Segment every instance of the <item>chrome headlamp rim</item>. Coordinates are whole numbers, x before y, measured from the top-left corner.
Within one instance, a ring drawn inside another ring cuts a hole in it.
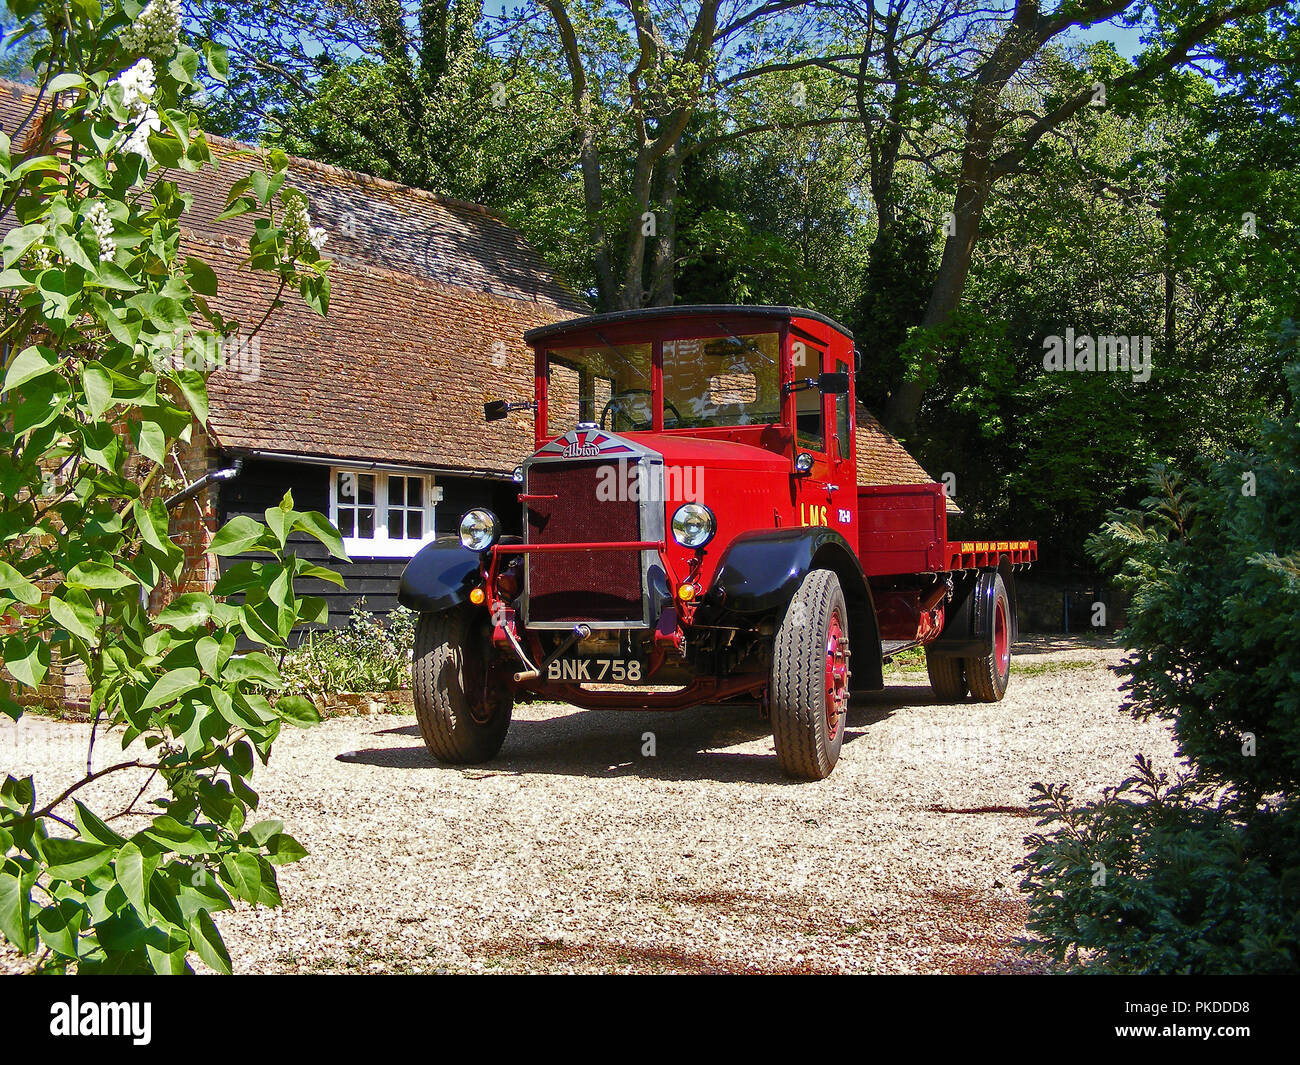
[[[674,540],[680,545],[693,549],[703,548],[714,538],[717,528],[716,518],[710,508],[699,502],[690,502],[682,505],[673,513],[670,524]],[[691,532],[688,523],[700,532]]]
[[[462,515],[458,532],[460,541],[465,548],[480,552],[488,550],[496,544],[499,538],[501,529],[500,523],[495,514],[488,508],[470,508]]]

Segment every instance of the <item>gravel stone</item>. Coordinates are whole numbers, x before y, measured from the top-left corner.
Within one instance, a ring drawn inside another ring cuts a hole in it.
[[[753,709],[702,708],[676,713],[587,712],[556,704],[519,705],[503,754],[491,764],[466,768],[439,767],[426,752],[410,714],[336,717],[311,730],[286,729],[252,782],[263,798],[255,819],[280,818],[311,856],[278,872],[284,904],[278,911],[240,907],[215,916],[238,972],[761,972],[1022,973],[1044,968],[1013,947],[1027,914],[1012,871],[1036,822],[1025,809],[1033,782],[1068,782],[1081,801],[1122,780],[1140,751],[1164,768],[1176,763],[1167,728],[1122,714],[1114,667],[1123,651],[1063,638],[1038,638],[1019,643],[1007,697],[999,704],[939,704],[918,670],[893,672],[884,693],[854,700],[840,762],[827,781],[797,784],[780,777],[769,728]],[[35,777],[39,795],[64,786],[83,772],[88,724],[27,717],[0,723],[0,766]],[[121,810],[142,781],[122,773],[84,789],[84,800],[101,813]],[[24,971],[24,961],[0,947],[0,971]],[[101,737],[96,764],[109,765],[118,743]],[[656,756],[641,756],[647,732],[655,735]],[[133,832],[144,820],[125,817],[113,826]]]

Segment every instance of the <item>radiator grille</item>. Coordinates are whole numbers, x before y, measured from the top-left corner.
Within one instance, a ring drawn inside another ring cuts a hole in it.
[[[542,552],[528,556],[528,619],[530,623],[599,621],[604,622],[640,621],[643,617],[641,560],[640,551],[577,551]],[[559,498],[529,501],[526,513],[526,537],[529,544],[642,540],[638,501],[597,499],[598,471],[609,463],[576,462],[572,463],[538,463],[528,468],[528,495],[554,495]]]

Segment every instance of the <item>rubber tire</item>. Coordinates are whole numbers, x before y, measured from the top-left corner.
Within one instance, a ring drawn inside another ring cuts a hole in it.
[[[839,758],[846,722],[842,718],[835,736],[831,737],[826,717],[826,643],[831,615],[838,608],[844,634],[849,637],[846,601],[837,576],[829,570],[814,570],[806,575],[790,604],[775,637],[769,705],[777,760],[786,776],[803,780],[822,780],[829,775]]]
[[[927,648],[926,655],[926,666],[932,689],[938,698],[947,702],[956,702],[965,700],[969,692],[963,660],[957,657],[934,655]]]
[[[493,656],[487,613],[461,607],[439,614],[421,614],[415,631],[413,673],[413,701],[419,727],[427,749],[436,760],[452,764],[473,764],[488,761],[499,753],[510,725],[514,697],[500,670],[493,692],[493,708],[488,714],[483,684],[466,665],[476,665],[473,656]]]
[[[1005,609],[1007,622],[1008,657],[1005,671],[1000,671],[997,664],[996,638],[988,655],[977,658],[966,658],[962,660],[972,696],[979,702],[1001,702],[1008,686],[1010,670],[1010,640],[1013,627],[1010,601],[1001,575],[995,577],[993,595],[993,607],[990,618],[996,636],[996,620],[1000,604]]]

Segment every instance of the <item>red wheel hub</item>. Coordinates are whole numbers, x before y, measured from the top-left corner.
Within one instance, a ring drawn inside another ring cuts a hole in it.
[[[832,613],[828,627],[826,647],[825,684],[826,696],[826,714],[829,737],[834,739],[843,725],[847,712],[849,696],[849,642],[844,632],[843,623],[838,610]]]
[[[994,644],[995,660],[999,676],[1005,676],[1009,670],[1010,652],[1009,627],[1006,600],[1000,599],[996,602],[995,615]]]

